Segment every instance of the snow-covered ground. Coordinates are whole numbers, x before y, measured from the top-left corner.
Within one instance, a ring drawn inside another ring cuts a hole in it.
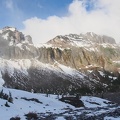
[[[87,113],[88,116],[93,116],[94,114],[99,115],[103,113],[117,109],[107,102],[110,102],[108,101],[100,98],[87,96],[82,96],[81,99],[83,102],[85,106],[86,107],[76,108],[73,106],[60,101],[56,98],[59,96],[55,95],[49,95],[47,98],[46,94],[42,94],[32,93],[20,90],[11,89],[5,88],[0,87],[0,92],[3,88],[3,92],[9,95],[9,91],[12,95],[13,99],[13,103],[8,102],[8,103],[10,107],[6,107],[5,104],[7,100],[1,99],[0,97],[0,118],[2,118],[2,120],[8,120],[13,117],[19,116],[21,119],[22,120],[26,120],[26,118],[24,115],[30,112],[36,113],[40,114],[41,118],[43,114],[43,117],[51,115],[55,116],[54,120],[65,120],[68,118],[66,117],[75,116],[79,116],[85,113]],[[108,120],[107,116],[104,120]],[[77,120],[77,119],[78,118],[74,119]],[[35,101],[37,100],[38,102]],[[112,120],[111,118],[110,120]]]
[[[105,117],[104,120],[120,120],[120,117],[115,118],[113,117]]]

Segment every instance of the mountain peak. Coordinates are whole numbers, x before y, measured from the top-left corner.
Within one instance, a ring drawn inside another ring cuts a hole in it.
[[[13,31],[13,32],[17,30],[15,27],[11,27],[7,26],[5,27],[4,27],[2,31],[3,31],[3,32],[8,30]]]
[[[115,39],[111,37],[104,35],[98,35],[92,32],[86,32],[88,33],[75,34],[63,35],[65,36],[61,35],[57,36],[53,39],[47,42],[47,43],[52,44],[63,44],[61,45],[66,44],[71,45],[69,44],[74,45],[76,45],[76,41],[78,46],[79,43],[80,45],[83,44],[87,45],[87,44],[91,45],[89,44],[105,44],[103,43],[108,44],[116,44]]]
[[[0,31],[1,37],[6,40],[9,41],[10,46],[11,45],[13,45],[24,42],[27,43],[33,44],[32,41],[32,40],[31,36],[28,35],[26,36],[21,32],[16,29],[17,28],[7,26],[5,27],[1,30]]]

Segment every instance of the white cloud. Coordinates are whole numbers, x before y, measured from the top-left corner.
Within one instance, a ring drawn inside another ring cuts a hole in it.
[[[78,34],[82,32],[94,32],[98,34],[103,34],[111,36],[115,38],[117,42],[120,42],[120,0],[91,0],[91,4],[93,4],[93,8],[91,11],[87,11],[86,8],[86,2],[89,0],[75,0],[69,5],[68,9],[68,13],[67,15],[62,17],[54,16],[50,16],[46,19],[36,18],[38,17],[31,18],[24,21],[23,23],[25,27],[22,31],[26,34],[30,34],[32,36],[34,44],[35,43],[44,43],[53,38],[57,35],[63,35],[71,33],[76,33]]]

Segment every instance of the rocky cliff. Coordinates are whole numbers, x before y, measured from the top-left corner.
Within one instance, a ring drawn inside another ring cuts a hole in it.
[[[70,66],[74,68],[79,69],[86,67],[88,65],[105,68],[107,70],[111,70],[117,69],[117,65],[116,67],[114,60],[119,60],[120,56],[120,46],[116,44],[115,40],[113,38],[109,37],[103,35],[103,36],[96,35],[95,33],[87,33],[85,34],[81,34],[79,35],[73,34],[62,36],[58,36],[46,43],[52,47],[45,48],[47,49],[47,52],[49,48],[49,56],[51,56],[51,61],[54,60],[56,60],[65,65]],[[48,59],[48,62],[50,62],[50,59]],[[44,47],[43,49],[45,49]]]

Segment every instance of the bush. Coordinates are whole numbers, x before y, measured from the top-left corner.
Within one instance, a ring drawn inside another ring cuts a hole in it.
[[[27,101],[33,101],[41,104],[43,103],[38,100],[39,99],[34,98],[30,98],[30,99],[23,97],[20,98],[23,99]]]
[[[27,113],[29,114],[25,114],[27,120],[37,120],[38,118],[38,117],[37,113],[31,112]]]
[[[21,118],[17,116],[18,117],[13,117],[9,119],[11,120],[20,120]]]

